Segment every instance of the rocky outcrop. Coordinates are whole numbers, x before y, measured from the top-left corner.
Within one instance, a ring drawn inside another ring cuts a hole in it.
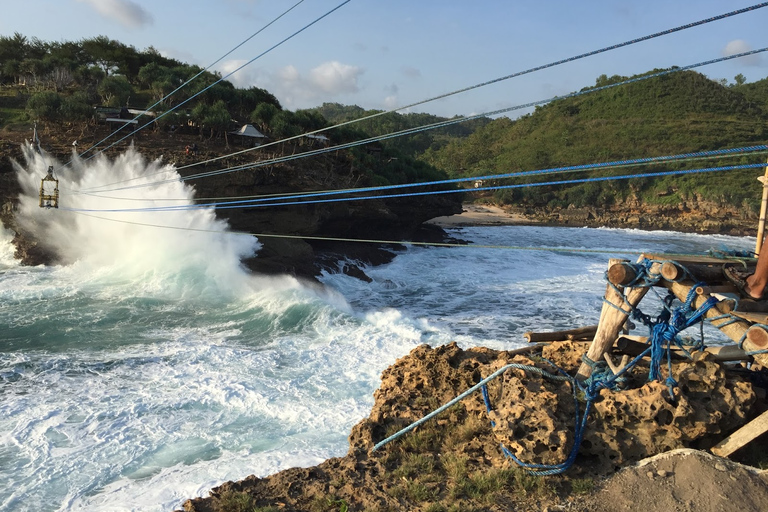
[[[547,209],[541,208],[523,208],[511,210],[538,222],[553,225],[599,227],[611,227],[648,230],[671,230],[695,233],[742,235],[754,235],[756,230],[757,215],[747,208],[704,200],[698,194],[692,197],[669,204],[657,204],[643,203],[633,196],[618,204],[607,207],[575,207]]]
[[[582,480],[608,475],[643,458],[677,448],[710,446],[755,415],[756,393],[765,393],[738,373],[729,371],[705,356],[694,361],[674,363],[673,376],[680,383],[673,401],[665,383],[647,383],[647,368],[635,367],[625,390],[601,392],[594,405],[576,463],[565,476],[543,481],[519,471],[500,449],[502,444],[526,462],[548,464],[563,462],[572,448],[576,407],[583,408],[583,400],[575,401],[568,383],[550,380],[530,370],[511,369],[489,384],[488,394],[494,410],[489,414],[480,391],[470,395],[416,429],[371,452],[374,445],[459,395],[506,364],[515,363],[553,373],[553,366],[541,357],[481,348],[463,350],[454,343],[439,347],[420,346],[385,370],[370,415],[352,428],[348,456],[330,459],[312,468],[290,469],[265,478],[251,477],[212,489],[210,497],[187,500],[184,511],[206,512],[227,510],[225,504],[238,499],[252,507],[272,507],[284,511],[323,510],[355,510],[538,510],[567,505],[573,510],[584,510],[571,501],[570,491]],[[552,359],[565,370],[575,374],[584,344],[566,342],[551,344],[541,356]]]

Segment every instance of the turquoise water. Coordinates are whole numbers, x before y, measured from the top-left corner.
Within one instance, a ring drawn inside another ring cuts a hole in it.
[[[621,230],[524,227],[465,228],[455,234],[478,244],[606,250],[606,254],[467,248],[411,248],[387,265],[365,270],[374,280],[368,284],[341,274],[322,275],[323,287],[286,277],[271,278],[250,275],[239,264],[240,258],[258,250],[258,242],[250,237],[147,226],[138,223],[218,231],[226,228],[209,212],[128,214],[99,213],[97,218],[73,212],[40,210],[35,203],[35,175],[46,169],[34,154],[18,173],[29,184],[19,217],[40,230],[66,263],[56,267],[20,267],[13,259],[9,233],[0,230],[0,511],[170,511],[222,482],[315,463],[347,452],[347,437],[353,425],[368,414],[381,371],[421,343],[512,348],[523,344],[522,333],[596,324],[605,287],[603,275],[609,257],[637,258],[633,251],[701,252],[714,247],[753,248],[754,239]],[[72,176],[62,176],[62,204],[93,209],[118,203],[117,196],[154,202],[190,198],[192,192],[175,182],[163,187],[105,192],[92,196],[79,193],[84,187],[167,172],[161,164],[144,162],[139,154],[129,154],[120,161],[76,165]]]

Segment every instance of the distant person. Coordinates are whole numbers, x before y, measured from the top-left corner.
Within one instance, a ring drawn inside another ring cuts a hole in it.
[[[190,151],[191,149],[189,145],[186,145],[185,148],[185,154],[188,155],[190,154]]]
[[[198,151],[198,147],[197,147],[196,143],[193,143],[191,148],[192,152],[193,155],[197,155]]]

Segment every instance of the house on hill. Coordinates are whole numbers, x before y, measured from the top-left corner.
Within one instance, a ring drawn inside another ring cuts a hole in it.
[[[255,128],[252,124],[245,124],[239,129],[228,133],[233,137],[233,143],[251,147],[255,147],[260,145],[266,141],[268,137]]]

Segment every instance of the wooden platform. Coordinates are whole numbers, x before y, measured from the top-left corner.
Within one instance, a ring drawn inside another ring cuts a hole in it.
[[[741,343],[746,352],[768,350],[768,301],[756,301],[739,298],[738,291],[725,277],[722,270],[725,265],[741,265],[748,269],[754,267],[755,259],[734,260],[711,257],[688,257],[660,254],[642,254],[635,265],[626,260],[610,259],[607,275],[610,282],[606,289],[606,303],[603,307],[596,333],[586,357],[599,362],[612,347],[631,312],[630,305],[636,308],[650,287],[631,286],[641,270],[639,263],[647,259],[653,262],[650,272],[659,278],[654,286],[669,289],[680,302],[685,302],[691,292],[695,294],[692,304],[693,309],[700,308],[712,295],[720,301],[706,312],[705,317],[716,327],[735,343]],[[591,367],[584,362],[576,376],[582,380],[591,374]],[[768,353],[751,355],[755,361],[768,368]]]

